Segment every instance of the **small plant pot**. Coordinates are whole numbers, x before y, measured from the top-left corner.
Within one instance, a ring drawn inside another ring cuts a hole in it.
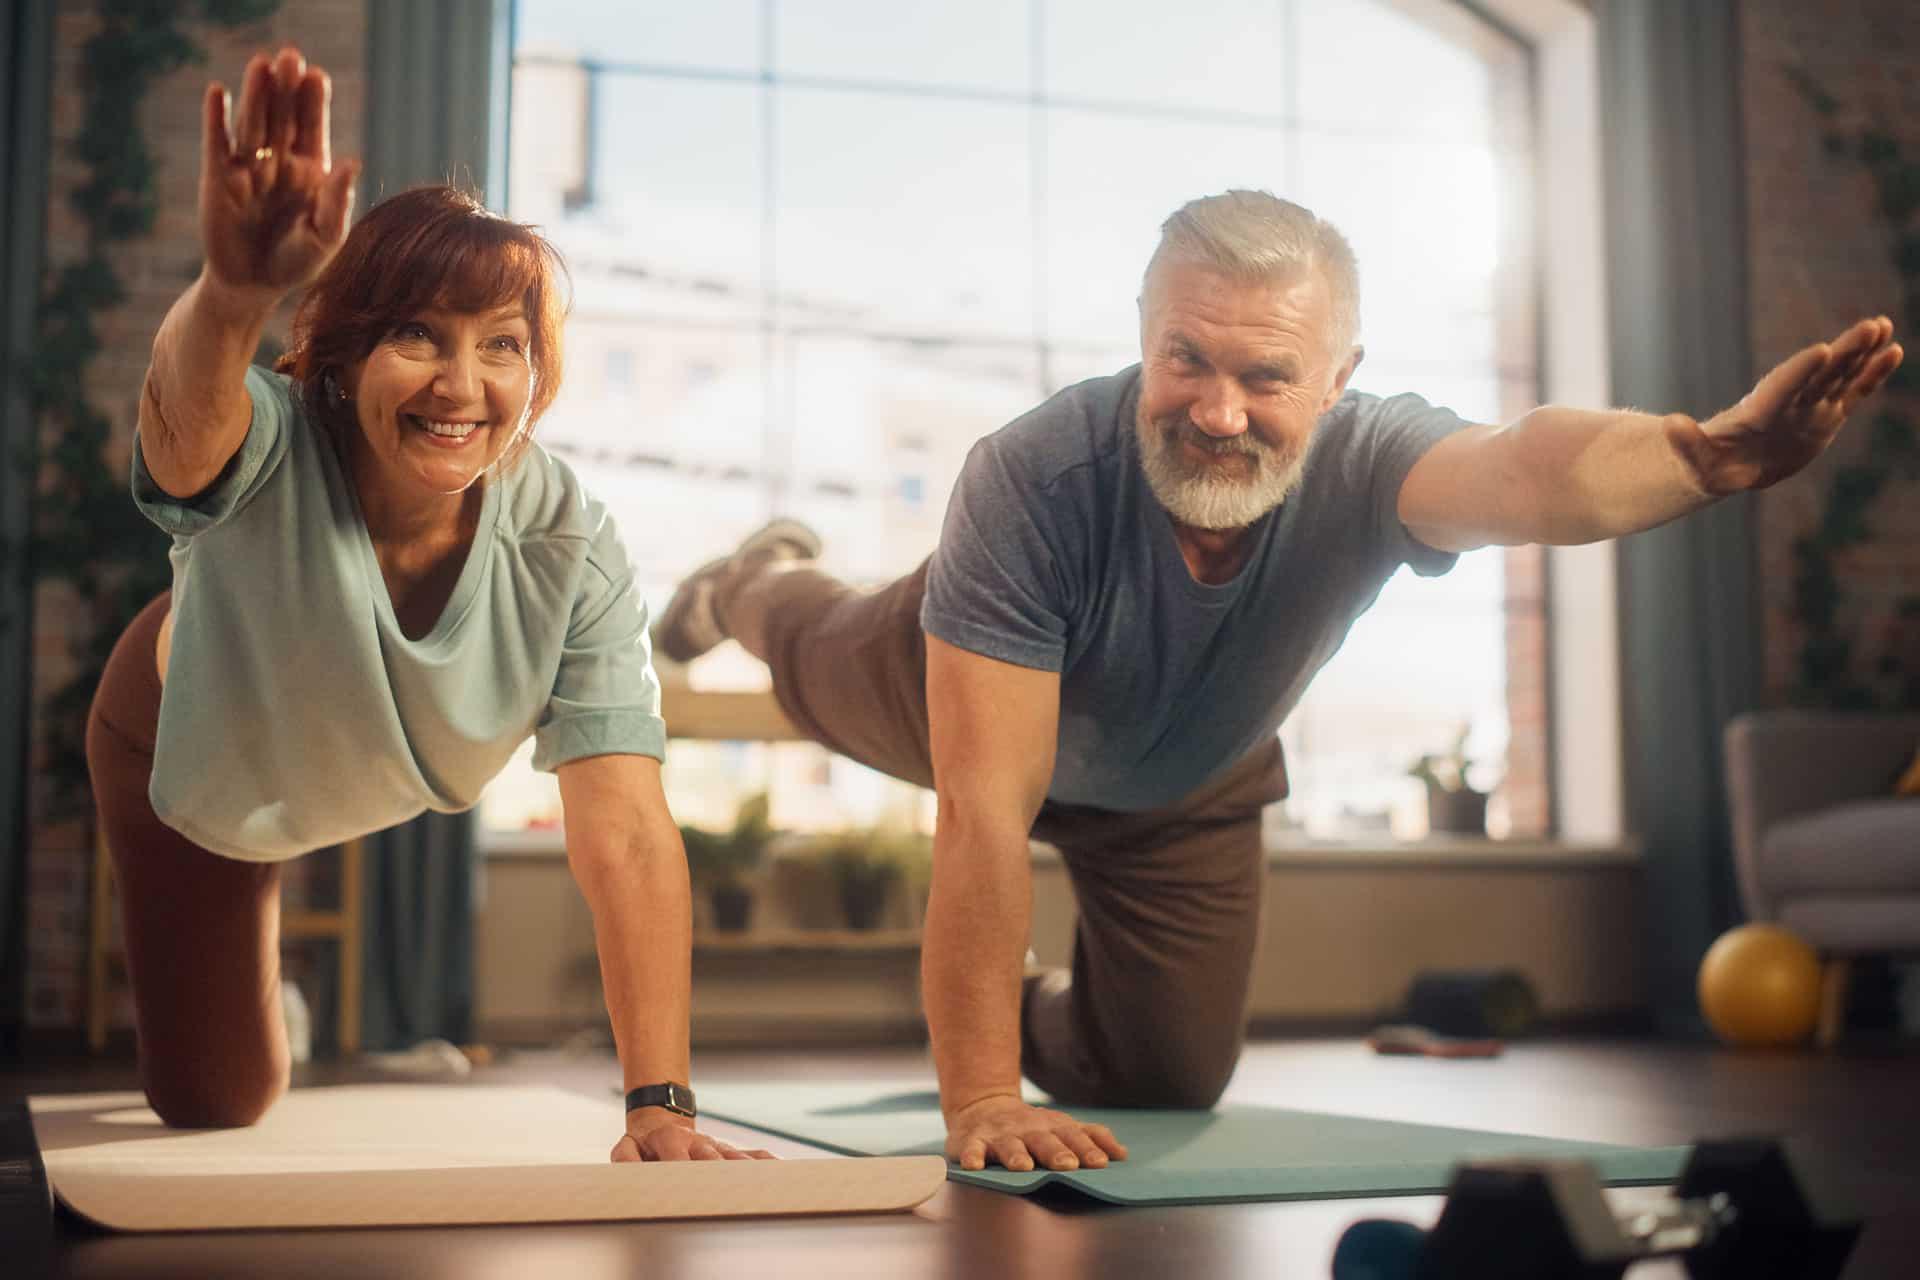
[[[896,874],[890,869],[875,871],[843,872],[839,879],[839,895],[848,928],[855,930],[872,930],[878,927],[885,910]]]
[[[753,896],[751,890],[740,884],[722,884],[711,887],[710,896],[714,927],[722,932],[740,932],[746,930],[750,920]]]
[[[1428,808],[1428,825],[1430,833],[1445,834],[1485,835],[1488,793],[1471,789],[1449,790],[1429,783],[1427,788]]]

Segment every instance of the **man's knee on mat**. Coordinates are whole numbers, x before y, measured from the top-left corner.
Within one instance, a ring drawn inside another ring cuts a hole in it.
[[[288,1091],[291,1065],[284,1053],[275,1061],[266,1061],[245,1070],[216,1072],[202,1069],[153,1070],[150,1066],[144,1071],[146,1096],[155,1113],[170,1127],[184,1129],[222,1129],[252,1127]]]
[[[1150,1054],[1115,1073],[1111,1087],[1115,1097],[1102,1105],[1166,1109],[1209,1109],[1219,1100],[1237,1064],[1239,1045],[1235,1043],[1232,1054],[1179,1055]]]
[[[1141,1038],[1108,1055],[1107,1060],[1083,1072],[1078,1079],[1051,1081],[1042,1078],[1043,1073],[1030,1070],[1029,1075],[1061,1105],[1154,1109],[1209,1109],[1219,1100],[1237,1065],[1241,1044],[1237,1036],[1226,1047],[1215,1043],[1201,1044],[1172,1030],[1164,1037],[1144,1028],[1133,1033]]]

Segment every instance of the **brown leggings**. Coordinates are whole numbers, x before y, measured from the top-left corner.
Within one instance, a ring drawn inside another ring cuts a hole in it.
[[[133,994],[141,1080],[150,1103],[165,1122],[178,1127],[227,1127],[251,1124],[286,1090],[289,1076],[289,1050],[281,1012],[279,954],[280,864],[241,861],[209,852],[160,822],[148,799],[161,690],[155,659],[156,639],[170,602],[164,594],[142,610],[117,643],[103,673],[87,724],[86,751],[95,802],[118,884],[126,961]]]
[[[1079,914],[1072,968],[1027,979],[1022,1016],[1022,1070],[1028,1078],[1068,1105],[1206,1107],[1218,1099],[1239,1057],[1265,877],[1260,814],[1288,791],[1278,737],[1174,805],[1157,811],[1126,813],[1046,802],[1037,817],[1033,835],[1059,848],[1074,885]],[[766,642],[775,695],[796,727],[826,746],[890,775],[924,786],[933,784],[925,699],[925,643],[919,620],[926,564],[878,592],[859,591],[809,567],[786,568],[767,584]]]

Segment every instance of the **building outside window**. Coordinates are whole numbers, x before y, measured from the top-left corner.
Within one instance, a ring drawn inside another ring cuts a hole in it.
[[[953,480],[971,444],[1064,386],[1138,361],[1136,294],[1162,218],[1187,199],[1233,187],[1262,187],[1307,205],[1343,227],[1360,257],[1365,359],[1352,385],[1381,395],[1413,390],[1473,421],[1505,421],[1537,401],[1528,50],[1451,0],[1199,0],[1176,11],[1142,0],[977,0],[965,5],[889,0],[517,0],[509,129],[509,214],[543,226],[568,259],[576,290],[568,333],[571,379],[538,434],[611,507],[656,617],[679,578],[775,514],[806,519],[825,536],[825,567],[853,581],[878,584],[913,568],[933,547]],[[1487,549],[1436,581],[1396,575],[1282,730],[1295,792],[1274,820],[1317,839],[1422,834],[1422,791],[1406,768],[1465,729],[1478,783],[1502,783],[1491,825],[1501,834],[1546,832],[1544,627],[1539,552]],[[777,824],[801,829],[898,818],[928,823],[931,799],[809,745],[675,742],[668,751],[668,794],[680,820],[723,824],[742,793],[771,785]],[[490,791],[482,812],[493,833],[553,824],[558,790],[523,758]],[[730,644],[668,678],[678,697],[765,687],[764,669]]]

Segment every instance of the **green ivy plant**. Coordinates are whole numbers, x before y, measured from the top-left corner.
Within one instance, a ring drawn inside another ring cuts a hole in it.
[[[1833,469],[1816,528],[1793,543],[1792,608],[1804,634],[1797,660],[1795,702],[1838,709],[1920,709],[1920,593],[1896,600],[1884,622],[1886,639],[1876,660],[1862,661],[1860,606],[1848,601],[1834,566],[1838,557],[1874,537],[1869,514],[1892,482],[1920,483],[1920,431],[1907,407],[1920,392],[1920,360],[1909,358],[1889,382],[1879,410],[1866,427],[1868,438],[1864,454]],[[1823,144],[1829,157],[1863,166],[1875,184],[1878,216],[1886,231],[1892,264],[1902,279],[1905,332],[1920,333],[1920,191],[1920,162],[1906,157],[1897,138],[1883,125],[1850,126],[1841,121],[1841,104],[1801,67],[1789,65],[1784,69],[1824,124]]]
[[[55,818],[84,814],[89,805],[84,743],[87,710],[112,646],[137,611],[170,584],[166,539],[138,513],[129,496],[126,472],[106,462],[112,422],[86,395],[87,372],[102,348],[94,319],[125,300],[125,290],[109,256],[113,246],[147,237],[156,220],[155,164],[138,118],[154,81],[186,65],[204,63],[205,51],[186,30],[183,20],[196,18],[225,29],[255,22],[277,11],[282,0],[98,0],[99,29],[83,45],[84,104],[82,125],[70,145],[86,174],[68,200],[85,229],[85,253],[59,270],[39,309],[37,341],[22,376],[42,447],[20,460],[37,474],[32,530],[25,550],[32,583],[63,583],[87,611],[71,642],[75,672],[47,703],[46,813]]]

